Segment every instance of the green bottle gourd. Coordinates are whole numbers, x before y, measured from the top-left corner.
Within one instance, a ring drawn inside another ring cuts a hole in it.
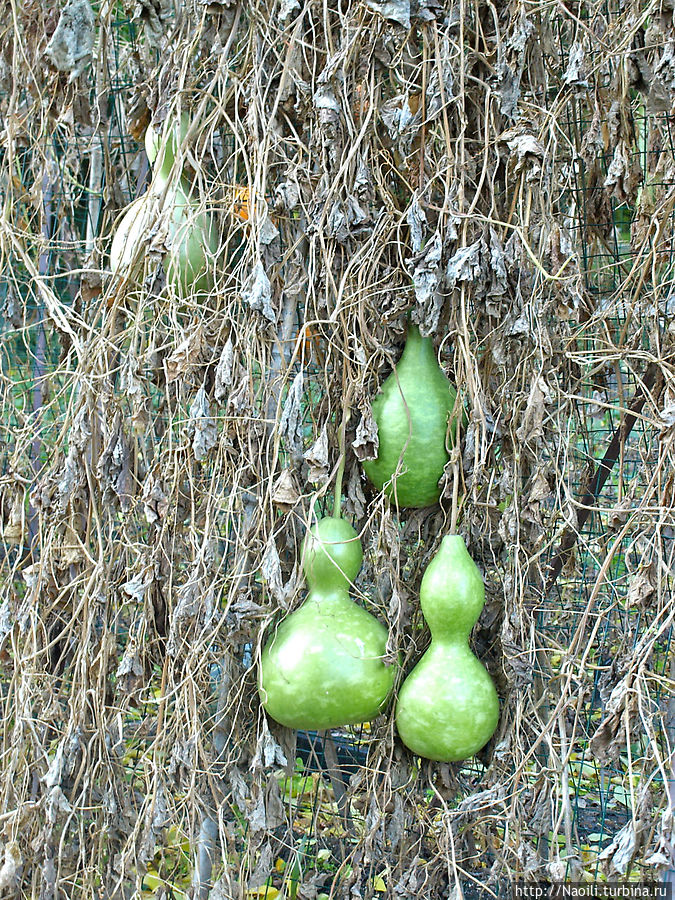
[[[145,144],[147,154],[153,168],[153,179],[148,192],[132,202],[120,223],[113,238],[110,254],[110,264],[113,272],[129,274],[134,262],[139,259],[138,246],[162,211],[169,211],[167,250],[164,260],[164,265],[167,281],[179,296],[184,297],[209,291],[212,286],[212,260],[218,250],[218,234],[211,216],[199,209],[199,204],[192,198],[192,188],[181,172],[170,179],[176,153],[189,128],[189,119],[184,115],[179,122],[166,126],[160,137],[150,125],[146,132]]]
[[[435,504],[440,498],[439,480],[450,457],[446,446],[449,418],[456,404],[456,390],[440,368],[431,339],[421,337],[418,326],[410,324],[403,354],[391,375],[386,379],[372,405],[373,415],[378,427],[379,448],[377,459],[363,461],[364,471],[375,487],[395,499],[399,506],[418,508]],[[454,425],[449,440],[454,441],[456,430]]]
[[[439,761],[458,761],[471,757],[487,743],[498,725],[499,704],[494,685],[486,669],[469,648],[468,639],[484,605],[484,584],[479,571],[469,554],[461,536],[451,535],[443,538],[440,549],[427,568],[422,579],[420,594],[421,608],[431,632],[431,645],[400,688],[396,710],[396,724],[402,742],[417,755]]]
[[[382,712],[392,691],[396,667],[383,664],[388,634],[386,628],[368,612],[350,599],[348,589],[360,569],[363,557],[361,545],[355,530],[342,518],[325,517],[309,532],[303,546],[303,566],[309,589],[308,597],[303,605],[281,622],[262,651],[258,682],[258,688],[263,706],[271,717],[281,724],[294,729],[322,730],[371,720]]]

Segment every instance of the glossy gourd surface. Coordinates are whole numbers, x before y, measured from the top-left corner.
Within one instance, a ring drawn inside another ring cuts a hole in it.
[[[454,535],[444,537],[438,552],[423,575],[420,593],[421,608],[431,632],[431,645],[400,688],[396,710],[396,725],[403,744],[420,756],[439,761],[458,761],[471,757],[487,743],[497,726],[499,715],[499,703],[494,685],[487,671],[471,650],[468,643],[469,635],[484,605],[484,587],[482,578],[461,537]]]
[[[362,562],[362,549],[357,534],[347,521],[327,516],[308,533],[303,546],[303,565],[309,589],[308,597],[300,608],[283,620],[273,633],[262,651],[258,685],[262,704],[271,717],[285,726],[298,729],[322,730],[370,720],[383,711],[391,692],[396,668],[383,663],[388,634],[384,625],[349,598],[349,586],[358,573]]]
[[[378,426],[379,445],[377,459],[363,461],[363,470],[377,489],[383,490],[402,507],[424,507],[436,503],[440,496],[439,481],[449,457],[446,443],[448,420],[456,404],[456,391],[440,367],[431,340],[421,336],[416,325],[410,324],[403,354],[395,369],[382,385],[381,391],[372,403],[373,416]],[[454,439],[454,426],[450,439]]]
[[[200,209],[199,204],[192,198],[190,184],[178,173],[174,176],[173,183],[169,181],[179,141],[184,138],[189,126],[188,118],[183,116],[179,125],[165,126],[161,136],[150,126],[146,133],[146,149],[154,170],[153,180],[147,193],[132,202],[122,219],[113,238],[110,254],[111,270],[116,273],[131,275],[131,266],[136,261],[140,264],[141,254],[137,251],[144,236],[162,213],[168,213],[167,242],[168,249],[163,260],[167,281],[179,296],[184,297],[209,290],[213,283],[211,272],[219,244],[216,227],[211,216]]]

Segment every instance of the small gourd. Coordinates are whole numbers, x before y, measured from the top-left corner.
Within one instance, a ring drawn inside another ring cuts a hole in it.
[[[440,549],[425,571],[420,588],[421,608],[431,633],[431,645],[400,688],[396,710],[396,725],[403,743],[417,755],[439,761],[459,761],[472,756],[485,745],[495,731],[499,716],[499,704],[494,685],[486,669],[469,648],[468,639],[484,605],[484,584],[479,571],[469,554],[461,536],[451,535],[443,538]]]
[[[113,272],[128,274],[134,262],[140,259],[138,248],[144,236],[162,213],[167,212],[169,216],[167,235],[168,250],[163,260],[167,281],[181,297],[208,291],[212,285],[212,260],[218,252],[218,237],[215,225],[210,215],[200,210],[189,183],[182,173],[177,173],[171,178],[176,152],[188,131],[189,121],[184,115],[178,124],[167,126],[160,137],[150,125],[146,133],[145,144],[148,157],[153,167],[153,178],[148,192],[131,203],[117,229],[111,245],[110,264]]]
[[[301,607],[281,622],[262,651],[258,684],[262,704],[271,717],[285,726],[296,729],[323,730],[371,720],[383,711],[392,690],[396,667],[383,664],[388,634],[386,628],[368,612],[350,599],[348,591],[362,564],[363,552],[357,533],[347,521],[334,517],[325,517],[308,533],[303,546],[303,566],[309,589],[308,597]]]
[[[402,357],[391,374],[382,385],[381,391],[372,403],[373,416],[378,428],[379,445],[377,459],[363,461],[364,471],[375,487],[393,498],[400,507],[420,508],[437,503],[440,497],[439,481],[449,457],[446,441],[448,437],[448,422],[456,403],[456,391],[439,365],[431,339],[422,337],[417,326],[411,323]],[[449,438],[451,443],[455,438],[457,424],[453,424]]]

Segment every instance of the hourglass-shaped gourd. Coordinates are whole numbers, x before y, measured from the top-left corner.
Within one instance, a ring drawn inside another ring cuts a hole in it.
[[[325,517],[305,538],[303,566],[309,588],[309,596],[301,607],[281,622],[262,651],[258,687],[263,706],[273,719],[290,728],[320,730],[368,721],[382,712],[392,690],[396,666],[386,666],[383,661],[386,650],[387,630],[380,622],[350,599],[348,589],[360,569],[363,555],[359,538],[350,524],[341,518]]]
[[[113,273],[132,274],[134,264],[140,261],[139,244],[163,213],[168,216],[167,243],[164,265],[167,281],[181,297],[208,291],[212,285],[211,261],[218,251],[218,239],[216,227],[210,215],[201,210],[194,196],[194,190],[181,171],[171,176],[176,154],[189,129],[189,119],[184,115],[179,122],[171,121],[159,136],[151,125],[146,132],[145,144],[148,157],[153,167],[153,178],[148,192],[131,203],[114,234],[110,252],[110,263]]]
[[[479,571],[469,554],[461,536],[445,536],[439,550],[425,571],[420,588],[421,608],[431,633],[431,645],[400,688],[396,712],[396,725],[403,743],[419,756],[440,761],[459,761],[472,756],[486,744],[496,728],[499,716],[499,704],[494,685],[485,668],[469,648],[468,639],[484,605],[484,584]]]

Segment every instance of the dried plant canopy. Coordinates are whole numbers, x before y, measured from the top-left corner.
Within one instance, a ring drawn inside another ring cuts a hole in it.
[[[2,0],[0,22],[1,377],[0,492],[0,680],[3,701],[0,804],[0,886],[24,897],[422,898],[496,895],[511,879],[656,878],[673,863],[673,613],[675,465],[674,14],[672,1],[534,3],[445,0],[90,0]],[[388,653],[409,672],[430,640],[418,604],[420,579],[442,538],[455,524],[485,578],[487,602],[471,640],[498,688],[502,713],[495,737],[475,759],[451,765],[420,760],[401,746],[389,712],[366,725],[317,735],[282,729],[260,710],[255,669],[267,633],[305,597],[299,552],[308,524],[333,510],[335,486],[365,549],[353,596],[389,626]],[[361,463],[378,452],[371,402],[401,354],[408,318],[430,337],[467,413],[443,477],[440,503],[421,510],[399,509],[366,481]],[[201,291],[186,290],[168,266],[177,228],[160,190],[125,271],[110,271],[110,243],[127,205],[145,192],[152,174],[142,143],[148,125],[160,132],[188,114],[172,170],[185,178],[187,230],[214,223]]]

